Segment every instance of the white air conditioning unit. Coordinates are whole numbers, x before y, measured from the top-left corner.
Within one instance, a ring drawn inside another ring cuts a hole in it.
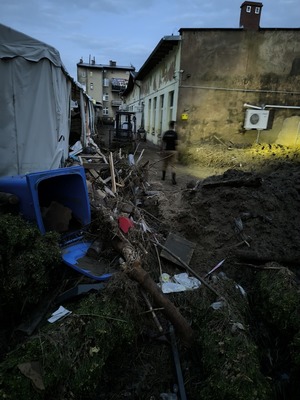
[[[268,128],[269,116],[269,110],[247,109],[245,115],[244,128],[247,130],[255,129],[259,130],[263,130]]]

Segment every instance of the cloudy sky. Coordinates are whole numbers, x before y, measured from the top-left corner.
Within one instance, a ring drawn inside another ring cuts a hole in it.
[[[25,0],[0,0],[0,23],[1,23],[51,45],[57,49],[66,68],[72,77],[76,80],[76,64],[82,56],[84,62],[88,62],[90,56],[95,59],[96,63],[108,64],[110,59],[116,61],[118,65],[126,66],[133,65],[138,71],[162,37],[168,35],[177,35],[180,28],[239,28],[240,6],[244,0]],[[263,7],[260,26],[264,28],[285,27],[295,28],[300,27],[300,13],[299,0],[261,0]]]

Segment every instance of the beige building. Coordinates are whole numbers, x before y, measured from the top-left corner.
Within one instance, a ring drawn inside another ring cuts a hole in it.
[[[123,108],[136,113],[136,118],[137,128],[144,128],[147,133],[147,139],[155,144],[159,144],[162,133],[168,126],[170,120],[176,120],[177,116],[177,108],[180,78],[181,74],[180,69],[180,48],[181,40],[180,36],[165,36],[160,41],[140,70],[135,74],[131,74],[126,90],[123,94],[123,99],[124,103]]]
[[[236,143],[253,143],[259,136],[262,141],[287,145],[300,143],[300,28],[261,28],[259,24],[263,5],[256,2],[246,1],[241,5],[240,28],[225,29],[181,28],[178,36],[165,36],[158,44],[137,74],[131,74],[123,99],[128,110],[136,111],[137,126],[142,125],[147,132],[147,139],[155,144],[159,144],[162,133],[167,129],[169,120],[177,120],[177,129],[184,144],[191,146],[216,135],[221,138]]]
[[[84,86],[86,93],[93,99],[95,103],[101,105],[100,116],[101,120],[105,123],[114,121],[116,110],[118,110],[122,102],[120,94],[127,87],[130,72],[134,72],[135,68],[132,66],[120,66],[114,61],[110,60],[109,64],[96,64],[95,59],[90,58],[88,63],[84,63],[82,58],[77,65],[77,79],[80,84]]]

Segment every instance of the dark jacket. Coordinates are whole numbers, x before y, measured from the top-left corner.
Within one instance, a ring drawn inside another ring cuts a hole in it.
[[[162,142],[163,140],[164,146],[164,150],[176,150],[178,138],[176,131],[172,130],[167,130],[163,135]]]

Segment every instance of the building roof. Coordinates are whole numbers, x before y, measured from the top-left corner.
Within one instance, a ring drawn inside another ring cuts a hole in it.
[[[130,93],[133,89],[135,80],[136,80],[137,72],[130,72],[130,73],[126,89],[120,94],[123,96],[125,96]]]
[[[109,69],[116,70],[135,71],[135,67],[131,65],[132,66],[124,66],[107,64],[103,64],[89,63],[79,62],[78,64],[77,62],[77,67],[82,67],[94,69],[103,69],[107,70]]]
[[[176,46],[177,46],[181,38],[179,35],[174,35],[170,36],[164,36],[157,45],[136,75],[135,80],[142,80],[160,61]]]
[[[179,31],[181,33],[184,31],[245,31],[245,29],[240,27],[238,28],[180,28]],[[264,32],[267,31],[296,31],[300,30],[300,28],[287,28],[283,27],[269,28],[262,28],[260,27],[258,31]]]
[[[177,45],[181,39],[181,35],[183,31],[239,31],[241,32],[245,30],[242,28],[180,28],[179,31],[180,35],[164,36],[157,45],[138,72],[134,71],[131,72],[126,89],[124,90],[123,95],[127,96],[126,95],[131,92],[134,86],[134,81],[143,80],[147,75],[161,60],[165,58],[168,53]],[[291,31],[300,30],[300,28],[259,28],[259,31]],[[251,2],[258,5],[263,3],[257,3]]]
[[[261,2],[245,1],[241,4],[240,8],[244,7],[242,6],[251,5],[256,6],[263,7],[263,4]]]

